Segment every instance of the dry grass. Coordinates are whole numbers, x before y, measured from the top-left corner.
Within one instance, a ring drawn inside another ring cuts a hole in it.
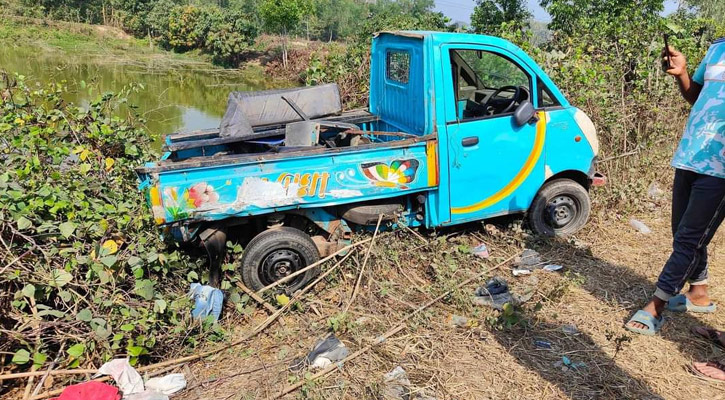
[[[441,399],[724,399],[725,385],[706,382],[689,374],[686,368],[693,359],[718,358],[722,352],[688,333],[691,325],[702,324],[725,328],[722,312],[711,315],[669,315],[661,335],[653,338],[628,334],[621,326],[647,298],[670,249],[669,206],[665,203],[654,205],[651,213],[638,216],[652,228],[653,235],[641,235],[628,226],[627,218],[602,211],[575,240],[553,241],[538,239],[505,228],[500,235],[489,235],[479,224],[441,233],[426,246],[411,234],[403,232],[383,238],[375,245],[357,297],[346,315],[340,314],[349,301],[365,251],[352,256],[343,271],[324,283],[302,302],[302,308],[285,318],[286,326],[274,325],[243,348],[232,349],[186,368],[190,387],[179,399],[237,399],[270,398],[283,387],[306,377],[287,368],[291,359],[304,355],[335,321],[338,336],[353,351],[365,346],[373,338],[387,330],[415,308],[525,246],[539,250],[546,259],[566,266],[564,274],[535,271],[539,287],[533,299],[517,310],[516,315],[506,318],[487,308],[472,306],[468,298],[475,285],[446,299],[411,321],[407,329],[319,381],[309,382],[287,398],[342,399],[380,398],[383,375],[399,364],[406,369],[414,386]],[[724,251],[722,234],[716,237],[710,249],[714,300],[724,305],[725,289],[722,285]],[[483,239],[492,250],[492,258],[483,262],[466,251]],[[453,327],[447,322],[451,313],[468,316],[475,321],[472,327]],[[251,320],[236,324],[232,336],[241,334],[266,315],[260,309]],[[555,365],[563,356],[586,365],[583,369],[565,371]],[[513,278],[508,268],[497,271],[519,290],[530,278]],[[550,341],[554,349],[539,349],[533,343],[537,339]],[[561,330],[567,324],[575,325],[580,333],[572,335]]]

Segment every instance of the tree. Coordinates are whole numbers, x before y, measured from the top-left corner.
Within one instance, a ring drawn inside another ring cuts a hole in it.
[[[312,8],[309,0],[265,0],[261,5],[260,10],[264,23],[269,29],[283,35],[282,49],[283,65],[286,69],[288,61],[287,52],[288,45],[287,45],[289,33],[296,29],[304,16],[310,14]]]
[[[317,22],[317,30],[319,34],[319,39],[329,41],[336,40],[348,37],[352,35],[360,24],[367,16],[367,8],[364,3],[354,0],[320,0],[316,2],[316,9],[315,13]]]
[[[253,43],[258,34],[257,26],[246,18],[246,14],[240,11],[229,11],[216,9],[216,12],[210,14],[211,21],[204,45],[205,51],[210,52],[213,56],[216,62],[236,67],[242,59],[244,53]]]
[[[725,19],[725,3],[721,0],[687,0],[686,3],[697,10],[697,14],[702,17],[722,21]]]
[[[552,16],[552,21],[549,25],[549,29],[569,35],[578,30],[588,31],[593,27],[611,26],[610,31],[618,30],[613,22],[617,21],[629,25],[633,22],[641,23],[655,19],[664,8],[663,0],[541,0],[540,4]]]
[[[471,25],[476,33],[481,33],[496,34],[503,23],[511,24],[516,28],[520,29],[528,27],[528,21],[532,15],[526,7],[523,0],[477,0],[477,4],[471,17]]]

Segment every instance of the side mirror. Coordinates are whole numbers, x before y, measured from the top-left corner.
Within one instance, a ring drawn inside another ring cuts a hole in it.
[[[517,107],[513,114],[514,120],[517,126],[522,126],[536,119],[536,112],[531,102],[527,100],[525,100]]]

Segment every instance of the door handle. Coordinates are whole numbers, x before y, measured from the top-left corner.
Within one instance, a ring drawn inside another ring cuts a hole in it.
[[[478,144],[479,142],[479,138],[476,136],[470,136],[472,137],[467,137],[462,139],[462,146],[467,147],[474,146]]]

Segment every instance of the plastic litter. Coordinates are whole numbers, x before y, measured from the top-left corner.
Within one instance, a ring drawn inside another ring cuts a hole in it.
[[[482,243],[474,248],[473,249],[472,251],[475,256],[485,259],[488,259],[490,256],[488,249],[486,245]]]
[[[562,332],[563,332],[570,335],[575,335],[579,333],[579,332],[575,325],[569,324],[562,326]]]
[[[558,368],[565,372],[572,370],[576,370],[586,368],[587,364],[583,362],[572,362],[567,356],[563,356],[561,360],[554,363],[553,365]]]
[[[495,277],[488,281],[485,287],[479,287],[476,291],[476,296],[490,296],[508,293],[509,291],[508,284],[503,278]]]
[[[393,370],[385,374],[384,378],[382,394],[383,399],[390,400],[436,400],[436,398],[428,395],[424,392],[412,386],[406,371],[400,366],[396,366]]]
[[[498,277],[494,277],[493,279],[489,280],[485,286],[477,288],[474,294],[473,299],[474,304],[490,306],[498,310],[503,310],[503,306],[507,303],[513,303],[513,299],[507,285],[506,281]]]
[[[50,400],[119,400],[121,397],[116,387],[101,382],[93,381],[89,381],[84,383],[68,386],[65,388],[59,397]]]
[[[141,375],[129,364],[129,360],[126,358],[121,359],[114,359],[102,365],[95,376],[110,375],[114,380],[121,391],[126,396],[136,393],[140,393],[144,391],[144,384]]]
[[[639,232],[644,234],[648,234],[652,232],[651,231],[649,227],[642,222],[638,220],[634,219],[630,219],[629,224]]]
[[[665,192],[661,189],[659,187],[657,183],[658,182],[652,182],[648,188],[647,192],[649,197],[653,199],[657,199],[661,198],[664,194]]]
[[[541,255],[536,251],[532,249],[525,249],[519,257],[515,260],[514,265],[521,267],[534,267],[542,263]]]
[[[321,369],[344,359],[349,354],[349,350],[333,333],[325,338],[317,341],[311,352],[304,358],[293,361],[291,368],[294,370],[300,370],[307,366],[314,369]]]
[[[528,288],[520,294],[512,294],[509,290],[508,285],[504,279],[500,277],[495,277],[488,281],[486,285],[481,287],[477,288],[472,297],[472,302],[477,305],[489,306],[497,310],[501,311],[506,303],[513,305],[519,305],[531,299],[535,291],[539,280],[534,276],[530,276],[529,281]]]
[[[552,345],[549,341],[543,340],[535,340],[534,343],[537,348],[548,349],[552,349]]]
[[[543,270],[550,272],[554,272],[563,269],[563,266],[559,265],[550,264],[543,267]]]
[[[447,321],[450,326],[459,327],[471,327],[477,325],[476,321],[472,320],[467,317],[454,314],[451,314]]]
[[[384,381],[383,398],[388,399],[399,399],[401,400],[410,398],[410,382],[406,371],[401,366],[397,366],[391,371],[384,375]]]
[[[488,234],[495,237],[498,237],[502,235],[502,233],[495,225],[491,224],[484,224],[484,229],[486,232]]]
[[[515,276],[522,276],[529,275],[533,272],[532,271],[527,269],[521,268],[516,268],[512,270],[512,274]]]
[[[145,385],[147,390],[159,392],[166,395],[170,395],[180,391],[186,387],[187,383],[183,374],[179,373],[174,373],[162,377],[152,378],[147,381]]]
[[[152,378],[147,381],[145,385],[141,376],[129,363],[128,358],[122,359],[114,359],[102,365],[95,377],[103,375],[109,375],[112,377],[123,394],[124,400],[168,400],[168,395],[178,392],[186,387],[186,381],[184,375],[179,373],[171,374],[162,377]],[[96,399],[95,395],[87,398],[89,399]]]
[[[165,394],[159,392],[147,390],[143,392],[134,394],[128,396],[124,396],[123,400],[169,400],[169,397]]]
[[[223,301],[223,294],[221,290],[207,285],[202,285],[198,283],[192,283],[190,287],[189,297],[195,302],[192,312],[192,316],[196,319],[203,320],[209,315],[213,315],[215,322],[219,319],[221,313]]]

